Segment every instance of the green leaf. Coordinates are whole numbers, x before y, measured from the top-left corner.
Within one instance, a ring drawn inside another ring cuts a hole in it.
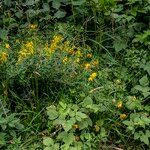
[[[49,147],[53,145],[54,143],[53,139],[49,137],[44,137],[43,142],[44,145]]]
[[[72,123],[72,122],[68,120],[69,121],[64,122],[66,123],[62,125],[65,131],[67,132],[71,129],[73,124]]]
[[[44,150],[51,150],[53,148],[49,147],[45,147]]]
[[[83,105],[85,106],[94,104],[93,103],[93,101],[91,97],[90,96],[86,97],[83,101]]]
[[[85,0],[73,0],[72,3],[72,5],[77,6],[79,6],[85,3],[87,1]]]
[[[59,10],[54,14],[54,18],[59,18],[57,19],[61,18],[64,18],[66,14],[66,12],[64,11]]]
[[[144,67],[144,70],[146,70],[150,76],[150,60],[149,63],[148,61]]]
[[[61,116],[53,121],[53,125],[60,125],[65,124],[66,120],[64,119],[66,118]]]
[[[8,31],[4,29],[1,29],[0,27],[0,39],[5,40],[7,40]]]
[[[21,9],[19,12],[18,10],[15,14],[16,17],[21,18],[23,15],[23,11]]]
[[[77,116],[83,119],[88,118],[88,116],[86,114],[79,111],[77,113],[76,111],[76,116]]]
[[[9,6],[11,6],[12,2],[12,0],[4,0],[4,5]]]
[[[122,50],[125,49],[126,49],[127,45],[127,42],[122,39],[119,37],[118,39],[117,37],[113,44],[114,47],[116,52],[117,53]]]
[[[43,3],[43,11],[45,12],[49,12],[50,10],[49,4],[47,3]]]
[[[136,140],[140,138],[140,134],[137,132],[135,132],[134,135],[134,139]]]
[[[67,103],[59,102],[59,105],[64,109],[66,109],[67,105],[65,104]]]
[[[73,144],[73,142],[75,138],[73,134],[74,133],[68,133],[68,135],[67,136],[63,138],[64,143],[67,143],[65,144],[70,145],[72,142]]]
[[[86,119],[80,122],[79,123],[80,130],[87,128],[89,125],[88,120]]]
[[[59,1],[53,1],[52,3],[52,7],[56,9],[57,10],[60,8],[61,4],[61,2]]]
[[[54,105],[50,105],[52,106],[47,107],[47,114],[50,120],[52,120],[56,119],[59,115],[57,111],[56,112],[56,107]]]
[[[147,135],[143,133],[143,134],[144,135],[140,136],[140,140],[146,144],[149,145],[149,140]]]
[[[134,88],[139,91],[144,92],[142,93],[146,93],[150,91],[150,87],[146,86],[144,87],[140,85],[136,85]]]
[[[53,146],[53,150],[59,150],[60,144],[59,143],[55,143]]]
[[[149,85],[149,81],[147,75],[143,76],[139,81],[141,86],[145,86]]]
[[[128,100],[125,105],[129,110],[133,110],[139,107],[140,109],[141,105],[141,104],[139,100],[137,99],[134,100],[132,97],[128,97]]]

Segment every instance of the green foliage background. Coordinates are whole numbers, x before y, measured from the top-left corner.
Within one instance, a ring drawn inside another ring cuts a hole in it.
[[[33,150],[37,149],[52,150],[79,150],[114,149],[118,148],[128,150],[132,149],[145,150],[150,148],[149,140],[150,136],[150,118],[149,114],[150,110],[150,13],[150,0],[44,0],[2,0],[0,3],[0,148],[8,150],[19,149],[29,149]]]

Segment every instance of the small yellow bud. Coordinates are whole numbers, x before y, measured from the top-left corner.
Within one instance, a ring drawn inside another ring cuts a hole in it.
[[[73,127],[75,129],[79,129],[79,125],[78,124],[74,124]]]
[[[123,120],[127,118],[127,115],[125,114],[121,114],[120,117],[121,120]]]
[[[85,64],[85,69],[87,70],[91,68],[91,65],[88,63]]]
[[[121,109],[123,106],[123,105],[122,101],[121,101],[117,103],[117,108]]]
[[[92,54],[87,54],[87,58],[92,58]]]
[[[5,45],[5,46],[8,50],[10,47],[10,45],[8,43],[6,44]]]

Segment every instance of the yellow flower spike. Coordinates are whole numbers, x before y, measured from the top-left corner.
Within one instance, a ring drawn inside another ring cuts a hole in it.
[[[89,81],[93,81],[93,78],[91,77],[88,78]]]
[[[85,69],[87,70],[91,68],[91,65],[88,63],[85,64]]]
[[[21,61],[29,56],[33,55],[34,53],[34,43],[32,41],[28,42],[30,41],[26,42],[27,43],[23,44],[21,49],[18,54],[18,62],[22,62]]]
[[[96,78],[97,74],[95,71],[94,73],[92,73],[88,79],[90,81],[92,81]]]
[[[5,63],[6,62],[8,58],[8,54],[5,52],[0,52],[0,64],[3,63]]]
[[[121,120],[123,120],[127,118],[127,115],[125,114],[121,114],[120,117]]]
[[[92,54],[88,53],[90,54],[87,54],[87,58],[92,58]]]
[[[122,101],[121,101],[117,103],[117,108],[121,109],[123,106],[123,105]]]
[[[97,76],[97,73],[95,72],[91,74],[91,77],[94,78]]]
[[[10,47],[10,46],[7,42],[5,45],[6,49],[9,49]]]
[[[56,35],[56,37],[55,35],[52,41],[49,49],[46,50],[50,51],[48,52],[48,56],[50,52],[50,54],[52,53],[57,49],[55,48],[59,48],[59,44],[62,40],[64,38],[60,35]]]

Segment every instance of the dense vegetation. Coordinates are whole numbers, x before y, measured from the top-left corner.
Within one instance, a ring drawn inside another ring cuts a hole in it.
[[[150,149],[150,145],[149,141],[150,135],[150,29],[150,0],[15,0],[2,0],[0,3],[0,149],[7,150],[85,150],[146,150]]]

